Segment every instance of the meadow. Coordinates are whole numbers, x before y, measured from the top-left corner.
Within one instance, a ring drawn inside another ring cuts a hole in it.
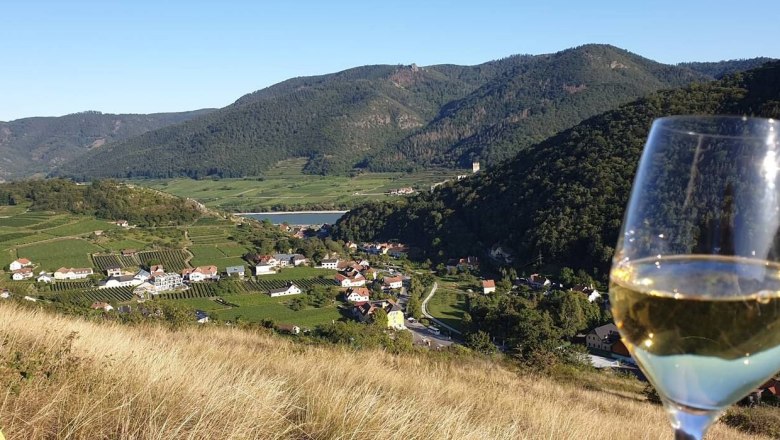
[[[175,179],[167,180],[138,180],[131,183],[149,187],[180,196],[193,198],[210,207],[232,212],[254,212],[278,210],[334,209],[352,206],[359,202],[370,200],[381,200],[396,197],[386,194],[392,190],[404,187],[412,187],[427,192],[432,184],[454,177],[458,174],[466,174],[466,171],[436,170],[413,173],[361,173],[353,177],[343,176],[323,176],[303,174],[302,170],[306,159],[291,159],[279,163],[260,179],[256,178],[210,180]]]
[[[0,304],[0,334],[4,334],[4,349],[0,351],[0,387],[8,391],[0,401],[0,428],[8,439],[109,438],[117,440],[207,438],[232,439],[458,439],[469,440],[550,439],[575,440],[672,438],[672,433],[662,407],[647,402],[638,381],[604,373],[578,372],[580,378],[592,376],[595,386],[582,386],[581,379],[571,383],[524,371],[492,359],[421,352],[397,355],[384,350],[355,350],[344,347],[296,343],[287,338],[234,328],[208,325],[172,330],[148,323],[131,326],[59,316],[5,302]],[[707,440],[767,438],[757,435],[749,436],[717,422]]]
[[[85,240],[76,238],[65,238],[18,247],[16,251],[19,258],[26,258],[34,262],[42,270],[53,271],[61,267],[92,267],[92,262],[90,256],[91,253],[100,252],[101,248]]]
[[[438,287],[436,292],[427,305],[428,312],[433,316],[448,325],[458,330],[463,331],[462,318],[466,310],[466,297],[468,293],[459,288],[457,284],[452,277],[444,277],[437,279]],[[428,290],[425,295],[430,291]]]
[[[178,300],[183,304],[193,308],[203,310],[223,321],[230,321],[259,322],[269,319],[278,324],[292,324],[307,328],[313,328],[320,324],[327,324],[342,317],[341,313],[335,305],[318,308],[307,308],[297,311],[291,309],[286,304],[300,295],[273,298],[263,292],[246,294],[226,295],[221,296],[227,303],[234,304],[239,307],[230,308],[211,300],[203,298],[197,298]]]

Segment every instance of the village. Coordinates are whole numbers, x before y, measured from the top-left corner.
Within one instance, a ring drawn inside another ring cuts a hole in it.
[[[372,322],[377,311],[382,310],[386,316],[388,329],[413,331],[416,344],[441,348],[461,340],[459,330],[427,313],[421,324],[406,309],[410,276],[401,272],[396,264],[381,263],[371,264],[370,259],[378,263],[380,255],[395,260],[405,258],[409,250],[403,243],[362,243],[346,242],[343,247],[347,255],[329,255],[316,265],[300,253],[277,253],[271,254],[249,253],[243,256],[246,264],[218,267],[215,263],[172,270],[161,263],[131,267],[115,263],[103,264],[102,272],[95,272],[91,267],[63,267],[47,272],[25,257],[14,260],[8,267],[13,281],[33,280],[40,285],[68,284],[81,281],[93,283],[91,309],[119,313],[130,311],[133,303],[141,303],[159,298],[176,298],[211,297],[206,287],[227,280],[256,283],[297,268],[307,268],[330,271],[332,275],[319,274],[315,279],[305,278],[266,283],[264,289],[255,288],[254,293],[277,299],[305,296],[317,285],[336,289],[344,316],[362,323]],[[607,324],[578,336],[578,340],[589,349],[594,366],[605,368],[633,368],[633,361],[619,338],[614,324]],[[518,277],[513,284],[512,289],[520,287],[541,291],[564,287],[537,273],[524,278]],[[447,273],[479,273],[479,258],[472,256],[449,259],[445,266]],[[133,249],[124,249],[111,259],[104,255],[95,257],[95,261],[138,261],[138,252]],[[590,303],[602,299],[602,295],[592,286],[575,285],[568,289],[582,293]],[[277,329],[296,335],[311,329],[292,320],[277,323]],[[497,291],[495,279],[480,279],[480,294],[489,295]],[[195,309],[193,319],[199,323],[206,323],[213,319],[211,311]],[[282,225],[291,235],[308,232],[305,227],[295,229]],[[100,292],[115,292],[130,292],[120,299],[108,294],[100,296]],[[8,298],[11,293],[7,288],[1,297]],[[31,296],[25,295],[28,300],[36,300]]]

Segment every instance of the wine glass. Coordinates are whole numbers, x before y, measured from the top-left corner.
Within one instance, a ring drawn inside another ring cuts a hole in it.
[[[778,190],[780,164],[779,123],[770,119],[720,116],[677,116],[657,119],[651,128],[634,182],[610,275],[610,299],[615,322],[626,346],[662,400],[678,439],[700,439],[724,409],[758,388],[780,370],[780,194]]]

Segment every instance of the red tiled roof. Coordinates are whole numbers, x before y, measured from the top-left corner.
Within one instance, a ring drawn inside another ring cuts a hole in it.
[[[495,281],[493,280],[483,280],[482,283],[483,288],[495,288]]]

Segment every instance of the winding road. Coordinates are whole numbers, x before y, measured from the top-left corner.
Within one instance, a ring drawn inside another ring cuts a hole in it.
[[[433,296],[438,288],[438,285],[435,281],[430,292],[427,296],[422,303],[422,312],[425,317],[434,322],[441,327],[447,329],[454,334],[461,335],[461,332],[437,319],[430,314],[427,309],[427,305],[429,301]]]

